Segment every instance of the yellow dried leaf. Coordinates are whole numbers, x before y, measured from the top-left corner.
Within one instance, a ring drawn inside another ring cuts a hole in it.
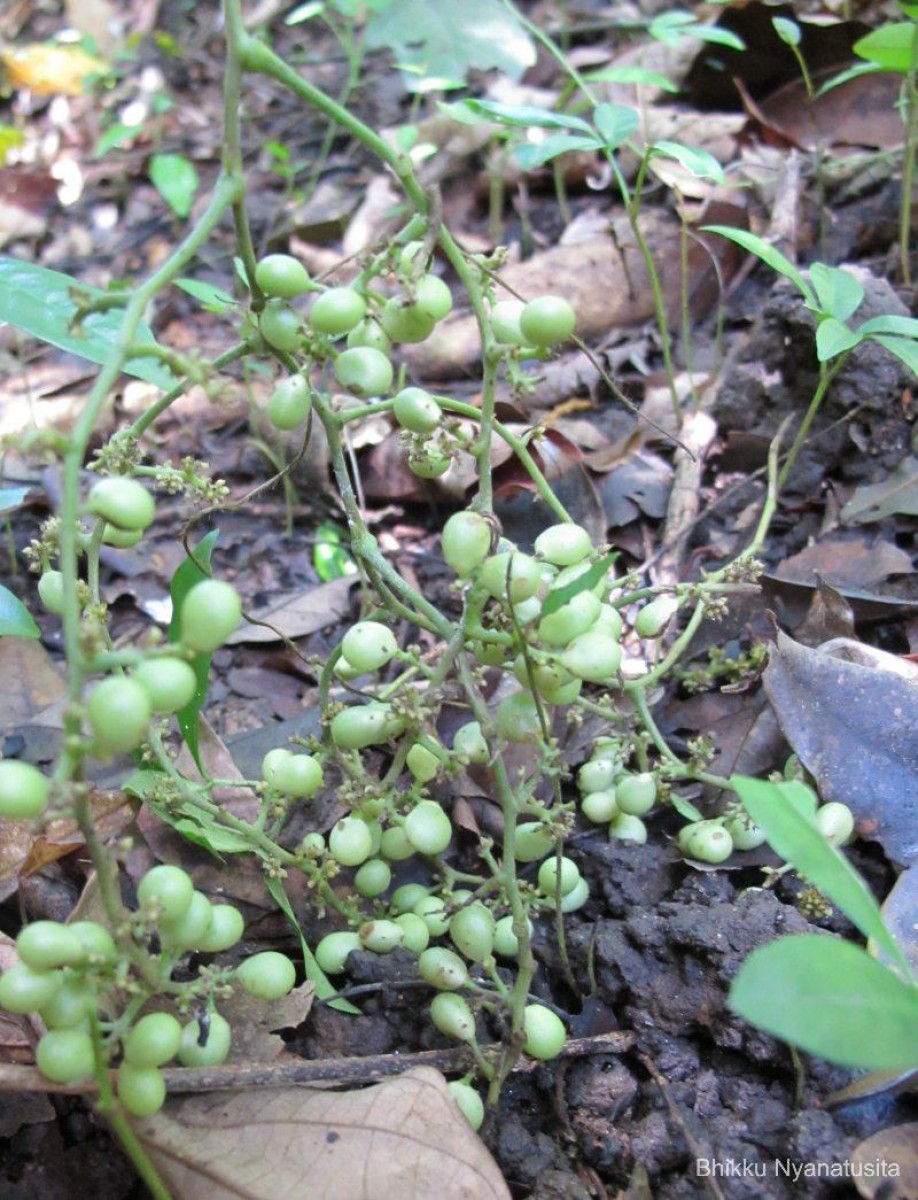
[[[106,63],[77,46],[58,45],[50,43],[31,43],[21,46],[3,48],[0,52],[0,59],[5,67],[9,82],[13,87],[26,88],[40,95],[78,95],[83,92],[87,77],[106,71]]]

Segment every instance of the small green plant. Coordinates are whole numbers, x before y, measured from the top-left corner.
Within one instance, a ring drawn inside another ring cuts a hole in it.
[[[846,1066],[884,1070],[918,1067],[918,1044],[914,1035],[918,1016],[918,987],[904,953],[889,931],[868,888],[832,842],[851,827],[842,806],[824,805],[819,811],[831,810],[821,823],[816,819],[816,796],[804,783],[793,781],[777,783],[736,776],[732,782],[751,820],[762,829],[776,852],[844,913],[869,942],[870,950],[825,933],[787,936],[756,950],[745,961],[733,983],[729,1001],[732,1008],[747,1021],[811,1053]]]

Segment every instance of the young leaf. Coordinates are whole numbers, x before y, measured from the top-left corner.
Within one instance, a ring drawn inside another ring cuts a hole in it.
[[[852,48],[855,54],[881,69],[907,75],[915,63],[916,49],[918,45],[918,26],[912,21],[906,22],[892,22],[879,27],[854,43]]]
[[[820,362],[825,362],[854,347],[862,340],[861,336],[833,317],[827,317],[818,324],[816,331],[816,339],[817,357]]]
[[[542,613],[545,616],[551,615],[579,594],[596,586],[604,577],[617,558],[619,552],[612,552],[593,564],[589,569],[564,586],[551,591],[543,604]]]
[[[600,69],[592,72],[587,72],[583,77],[589,82],[612,82],[626,84],[642,85],[671,93],[676,93],[680,90],[678,85],[666,76],[658,72],[639,66],[619,66]]]
[[[222,289],[210,283],[184,277],[175,280],[175,285],[199,301],[205,310],[216,313],[220,313],[235,305],[235,299]]]
[[[844,912],[865,936],[874,940],[897,966],[908,976],[909,970],[901,950],[886,928],[878,905],[864,882],[847,860],[822,834],[808,814],[812,809],[812,790],[798,782],[775,783],[749,777],[733,776],[731,783],[751,818],[765,833],[772,848]]]
[[[350,553],[342,542],[342,534],[340,529],[334,522],[324,521],[317,526],[315,532],[315,543],[313,553],[313,566],[321,582],[327,582],[357,573],[357,568]]]
[[[698,178],[707,178],[719,183],[724,183],[726,178],[722,167],[715,157],[705,150],[690,147],[667,140],[660,140],[653,145],[651,153],[673,159]]]
[[[809,270],[810,279],[822,311],[842,322],[848,319],[859,307],[864,297],[864,288],[858,279],[850,272],[840,268],[829,267],[822,263],[814,263]]]
[[[868,319],[858,326],[857,332],[863,336],[872,336],[876,334],[886,334],[911,339],[918,339],[918,319],[894,314],[888,314]]]
[[[173,154],[154,154],[151,159],[149,170],[150,178],[159,193],[178,217],[186,218],[190,213],[199,182],[197,172],[192,162],[185,155]]]
[[[728,1005],[745,1020],[812,1054],[843,1065],[872,1069],[891,1069],[918,1066],[918,1040],[914,1037],[918,1021],[918,991],[855,945],[828,935],[807,934],[784,937],[753,952],[745,961],[733,981]]]
[[[210,565],[213,548],[219,536],[219,530],[213,530],[202,539],[194,549],[194,558],[186,558],[175,571],[170,586],[173,612],[169,630],[169,640],[174,643],[181,641],[181,628],[180,613],[182,602],[195,584],[209,577],[206,570]],[[200,653],[194,657],[191,664],[197,679],[197,687],[194,695],[188,705],[176,714],[181,733],[198,767],[204,773],[199,753],[198,717],[206,699],[212,654]]]
[[[877,342],[902,361],[913,373],[918,374],[918,344],[915,340],[883,335],[873,335],[871,340]]]
[[[450,107],[453,111],[462,108],[473,114],[479,119],[485,119],[500,124],[523,128],[535,127],[557,129],[571,129],[583,134],[593,136],[593,129],[584,119],[572,115],[527,105],[510,105],[503,102],[472,99],[467,99]]]
[[[539,143],[521,143],[514,148],[514,157],[523,169],[529,171],[541,166],[565,153],[576,151],[602,149],[603,143],[595,137],[576,137],[565,134],[552,134]]]
[[[707,42],[724,45],[737,50],[745,50],[745,45],[740,37],[731,31],[712,26],[698,24],[692,14],[680,11],[667,11],[654,19],[648,27],[648,32],[651,37],[665,44],[674,44],[683,36],[692,36]]]
[[[735,242],[760,259],[778,273],[789,279],[798,289],[808,303],[815,304],[815,296],[810,286],[797,268],[779,251],[762,238],[748,231],[734,228],[729,226],[713,225],[702,227],[702,231],[717,233]]]
[[[801,31],[799,26],[796,21],[781,17],[774,17],[772,20],[772,25],[776,33],[782,41],[789,46],[795,47],[800,45],[801,39]]]
[[[323,999],[336,996],[336,990],[317,962],[304,936],[281,880],[267,873],[264,881],[270,894],[286,917],[298,938],[303,956],[306,978],[315,984],[317,997]],[[360,1010],[348,1001],[340,998],[330,1000],[330,1006],[351,1015],[361,1015]]]
[[[0,584],[0,636],[15,636],[32,639],[36,639],[41,636],[41,632],[25,605],[8,589]]]
[[[118,336],[123,314],[116,309],[91,314],[76,325],[78,307],[73,295],[80,293],[93,300],[107,295],[102,290],[85,286],[71,276],[13,258],[0,257],[0,323],[6,322],[43,341],[96,364],[103,365],[110,361]],[[155,384],[164,391],[170,390],[177,381],[165,365],[153,358],[139,358],[127,362],[123,368],[125,373]],[[137,344],[156,345],[156,340],[148,325],[140,324],[135,337]]]
[[[603,103],[596,106],[593,112],[593,119],[607,149],[614,150],[620,147],[624,142],[639,126],[640,118],[638,111],[632,107],[608,103]]]

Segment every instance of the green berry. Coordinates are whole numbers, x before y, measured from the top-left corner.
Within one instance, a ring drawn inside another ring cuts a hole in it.
[[[566,895],[576,887],[581,878],[578,866],[572,859],[562,856],[560,860],[556,857],[546,859],[541,865],[538,872],[538,886],[547,897],[555,897],[559,876],[560,878],[560,889],[562,897]]]
[[[393,377],[392,363],[384,353],[370,347],[356,347],[342,351],[335,360],[334,367],[335,376],[340,385],[355,396],[366,399],[383,394],[391,388]]]
[[[229,1023],[218,1012],[210,1012],[207,1018],[203,1037],[200,1023],[196,1018],[183,1028],[180,1046],[178,1052],[178,1059],[185,1067],[207,1067],[218,1066],[225,1062],[230,1050],[232,1033]]]
[[[146,735],[153,711],[149,694],[142,684],[133,678],[113,676],[102,681],[94,689],[87,703],[87,718],[94,736],[94,754],[106,758],[135,749]]]
[[[208,578],[192,587],[183,600],[180,611],[180,637],[183,645],[198,653],[209,653],[221,647],[238,626],[242,615],[241,600],[236,590],[226,581]]]
[[[296,972],[293,962],[285,955],[275,951],[264,951],[248,958],[236,969],[235,977],[246,992],[254,997],[265,1000],[279,1000],[288,994],[293,988],[296,978]]]
[[[197,679],[194,669],[186,660],[164,656],[149,659],[139,664],[132,673],[132,678],[141,684],[146,691],[154,714],[165,714],[178,712],[191,702],[197,689]]]
[[[393,404],[393,412],[400,426],[414,433],[427,434],[434,432],[440,425],[443,414],[440,405],[426,390],[418,387],[406,387],[396,394]]]
[[[652,600],[639,611],[634,622],[634,630],[640,638],[650,639],[658,637],[664,630],[678,607],[678,601],[672,595],[661,595]]]
[[[384,743],[404,731],[406,720],[393,712],[390,704],[376,701],[364,705],[352,707],[339,712],[332,720],[330,727],[331,736],[336,746],[342,749],[360,749]]]
[[[371,831],[366,822],[357,816],[346,816],[338,821],[333,827],[328,836],[328,848],[332,858],[342,866],[351,867],[358,866],[365,862],[373,853],[373,839]]]
[[[182,1028],[179,1022],[172,1014],[164,1012],[155,1012],[144,1015],[136,1022],[128,1034],[124,1046],[125,1060],[135,1067],[158,1067],[172,1059],[177,1053],[181,1042]]]
[[[162,1108],[166,1095],[165,1081],[160,1070],[156,1067],[140,1067],[125,1061],[118,1069],[117,1078],[117,1091],[119,1100],[127,1112],[136,1117],[142,1118],[152,1116]]]
[[[235,945],[241,940],[244,930],[244,919],[242,913],[230,904],[212,904],[211,909],[211,923],[205,934],[198,941],[194,948],[203,953],[219,953],[228,949]]]
[[[612,638],[605,633],[594,628],[576,636],[565,648],[561,657],[562,664],[571,674],[584,681],[596,683],[606,683],[617,676],[621,664],[622,648],[618,641]]]
[[[576,315],[570,303],[564,298],[551,295],[545,295],[528,302],[520,313],[519,322],[521,333],[526,343],[532,346],[545,347],[558,342],[569,340],[573,334],[576,321]]]
[[[309,385],[306,379],[300,375],[293,375],[281,382],[272,394],[269,400],[267,410],[268,419],[276,429],[284,431],[293,430],[304,424],[310,415],[312,404],[312,398]]]
[[[44,971],[59,967],[81,965],[87,957],[85,949],[79,937],[67,926],[51,920],[38,920],[27,925],[21,930],[16,939],[17,952],[21,961],[36,971]]]
[[[37,971],[20,961],[6,969],[0,976],[0,1007],[11,1013],[20,1014],[36,1012],[51,1002],[64,981],[64,974],[60,971]]]
[[[374,953],[381,954],[387,954],[402,944],[404,937],[404,929],[396,921],[384,919],[366,922],[358,931],[358,935],[364,948]]]
[[[431,936],[427,924],[423,918],[412,912],[404,912],[395,918],[395,923],[401,927],[403,932],[403,946],[415,954],[419,954],[427,948]]]
[[[448,846],[452,837],[452,825],[448,816],[437,802],[428,800],[419,802],[408,814],[404,823],[405,834],[412,845],[418,852],[427,855],[436,855],[442,853]]]
[[[362,295],[350,287],[341,286],[328,289],[316,298],[309,313],[309,321],[313,329],[320,333],[335,336],[351,332],[365,317],[367,309],[366,302]]]
[[[57,570],[45,570],[39,579],[38,584],[38,593],[43,605],[48,612],[57,615],[61,615],[64,609],[64,597],[63,574]]]
[[[0,817],[10,820],[35,820],[43,815],[49,799],[50,783],[40,770],[30,764],[11,759],[0,760]]]
[[[544,1061],[556,1058],[563,1048],[566,1040],[566,1033],[563,1023],[553,1011],[539,1004],[528,1004],[524,1010],[525,1052],[534,1058]]]
[[[619,812],[612,820],[609,827],[609,838],[639,844],[645,844],[648,836],[646,826],[640,817]]]
[[[447,1083],[447,1090],[459,1107],[472,1129],[476,1131],[480,1129],[485,1115],[484,1104],[477,1090],[466,1082],[455,1080]]]
[[[592,548],[592,540],[588,531],[581,526],[573,523],[564,523],[552,526],[544,530],[535,540],[534,549],[539,556],[549,562],[560,567],[566,567],[579,563],[588,556]]]
[[[394,657],[398,650],[398,643],[392,630],[378,621],[364,620],[354,625],[345,635],[342,642],[342,652],[349,663],[362,673],[375,671],[386,665]]]
[[[472,962],[483,962],[491,956],[493,950],[495,923],[492,913],[485,905],[479,902],[474,902],[456,912],[450,920],[449,929],[450,938],[459,951]]]
[[[430,947],[421,953],[418,960],[418,969],[422,979],[432,987],[440,991],[455,991],[465,986],[468,981],[468,969],[462,959],[455,952],[443,947]]]
[[[155,504],[152,496],[145,486],[132,478],[112,476],[98,480],[91,488],[87,501],[88,511],[118,529],[129,531],[143,531],[153,522],[155,515]]]
[[[39,1069],[46,1078],[57,1083],[67,1085],[75,1084],[92,1076],[95,1069],[95,1057],[92,1039],[87,1031],[73,1029],[52,1029],[41,1038],[36,1049],[36,1061]]]
[[[273,299],[268,301],[260,317],[259,324],[262,335],[266,343],[274,349],[291,354],[299,349],[302,341],[303,331],[300,315],[282,300]]]
[[[347,958],[352,951],[361,949],[363,944],[357,932],[349,930],[333,932],[324,936],[317,944],[315,950],[315,958],[322,971],[330,975],[342,973],[345,969]]]
[[[310,287],[310,280],[307,270],[300,261],[289,255],[279,253],[269,255],[258,262],[255,268],[255,282],[261,291],[268,297],[290,298],[300,295]]]
[[[657,784],[654,775],[648,772],[633,774],[627,774],[618,779],[615,788],[616,804],[621,812],[636,816],[643,816],[653,808],[657,797]]]
[[[151,910],[158,919],[163,919],[168,922],[176,922],[182,919],[190,908],[194,894],[194,887],[190,876],[181,868],[167,864],[161,864],[150,869],[139,882],[137,889],[138,900],[142,906]]]
[[[454,513],[445,523],[442,538],[442,546],[444,557],[449,566],[463,579],[468,576],[483,563],[490,553],[492,541],[492,527],[489,521],[479,513],[468,511]]]
[[[854,832],[855,820],[851,809],[845,804],[838,802],[828,802],[817,809],[815,816],[816,825],[831,844],[835,846],[843,846],[848,842]]]
[[[440,992],[433,999],[430,1006],[431,1019],[436,1028],[446,1036],[464,1042],[472,1042],[475,1037],[475,1020],[467,1001],[462,997],[450,992]]]

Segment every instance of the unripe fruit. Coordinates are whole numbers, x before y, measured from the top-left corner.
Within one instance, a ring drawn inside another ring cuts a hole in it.
[[[602,631],[617,641],[621,638],[623,627],[623,620],[619,611],[608,603],[601,603],[600,611],[593,628],[598,632]]]
[[[207,896],[195,889],[189,908],[182,917],[174,921],[159,920],[158,929],[163,943],[171,948],[186,950],[200,948],[201,942],[206,940],[212,923],[213,909]]]
[[[582,765],[578,771],[577,780],[579,789],[585,793],[604,791],[610,788],[614,783],[619,771],[618,763],[612,758],[593,758]]]
[[[396,343],[420,343],[427,339],[434,329],[436,322],[434,316],[416,304],[411,304],[400,298],[392,298],[386,302],[380,314],[380,322],[385,333]]]
[[[178,1052],[178,1059],[185,1067],[208,1067],[221,1065],[227,1058],[230,1050],[232,1033],[230,1025],[223,1016],[216,1012],[210,1012],[206,1024],[206,1032],[202,1041],[201,1026],[196,1018],[184,1027]]]
[[[598,617],[601,606],[600,600],[592,591],[586,590],[575,595],[567,602],[554,611],[542,617],[539,623],[537,631],[539,639],[553,646],[565,647],[576,638],[590,629]]]
[[[454,991],[463,987],[468,981],[468,969],[462,959],[455,952],[443,947],[430,947],[421,953],[418,960],[418,969],[422,979],[431,986],[441,991]]]
[[[419,954],[427,948],[431,936],[427,925],[423,918],[412,912],[405,912],[396,917],[395,922],[403,929],[403,946],[415,954]]]
[[[321,763],[311,755],[290,753],[284,757],[273,761],[264,772],[266,780],[284,794],[299,799],[312,798],[322,785],[324,778]]]
[[[301,345],[303,333],[300,315],[282,300],[274,299],[268,301],[259,318],[259,327],[265,342],[273,348],[283,352],[291,353],[297,350]]]
[[[363,749],[369,746],[384,743],[404,731],[406,720],[393,712],[390,704],[376,701],[364,705],[346,709],[336,715],[331,722],[330,731],[335,745],[342,749]]]
[[[634,629],[638,636],[644,638],[656,638],[662,633],[678,607],[678,601],[672,595],[661,595],[652,600],[639,611],[634,622]]]
[[[275,951],[265,951],[249,957],[236,969],[235,977],[246,992],[256,998],[267,1000],[279,1000],[288,994],[293,988],[296,978],[296,972],[293,962],[285,955]]]
[[[30,764],[11,759],[0,760],[0,817],[10,820],[31,820],[39,818],[44,812],[49,799],[50,783],[42,772]]]
[[[379,954],[387,954],[402,944],[404,937],[404,930],[398,923],[392,920],[381,919],[365,923],[358,932],[361,943],[367,950]]]
[[[242,615],[242,605],[238,593],[228,582],[217,579],[207,579],[193,586],[183,600],[180,612],[180,634],[182,644],[199,653],[209,653],[221,647],[238,626]]]
[[[415,850],[401,825],[387,827],[383,832],[379,851],[384,858],[391,862],[404,861],[414,856]]]
[[[407,464],[412,473],[422,479],[436,479],[442,476],[449,469],[452,460],[449,454],[429,443],[420,451],[414,448],[409,452]]]
[[[106,523],[104,529],[102,538],[103,544],[119,548],[130,548],[136,545],[142,540],[143,530],[121,530],[110,524]]]
[[[495,727],[500,737],[507,741],[536,744],[543,736],[538,707],[530,692],[521,690],[506,697],[499,703],[495,711]]]
[[[154,1012],[141,1017],[130,1030],[125,1041],[124,1048],[125,1059],[136,1067],[157,1067],[163,1065],[176,1055],[181,1044],[182,1028],[179,1022],[172,1014],[165,1012]]]
[[[561,911],[566,914],[577,911],[587,903],[590,895],[589,885],[586,879],[581,876],[573,888],[561,898]]]
[[[524,822],[517,826],[515,840],[515,858],[521,862],[533,862],[543,858],[555,848],[555,839],[548,827],[539,822],[532,822]]]
[[[459,728],[454,735],[453,742],[453,751],[460,761],[465,763],[482,765],[488,762],[490,758],[490,752],[478,721],[470,721]]]
[[[609,827],[609,838],[640,844],[645,844],[648,836],[646,826],[640,817],[619,812],[612,820]]]
[[[367,347],[375,349],[388,356],[391,349],[391,340],[376,320],[368,318],[358,323],[349,333],[346,340],[347,348]]]
[[[94,735],[94,753],[102,758],[134,750],[146,735],[152,714],[152,707],[149,695],[141,683],[132,678],[110,677],[97,684],[87,702],[87,719]]]
[[[547,528],[535,538],[534,548],[537,554],[548,562],[561,567],[575,565],[587,557],[592,547],[592,541],[589,532],[580,525],[569,523],[562,523]]]
[[[30,923],[21,930],[16,939],[16,949],[21,961],[36,971],[44,971],[59,967],[81,965],[87,957],[85,949],[78,936],[68,927],[52,920],[39,920]]]
[[[408,814],[404,822],[404,830],[409,841],[420,854],[433,855],[442,853],[450,843],[452,835],[452,827],[449,817],[436,801],[426,800],[418,803]]]
[[[45,570],[39,579],[38,584],[38,590],[39,596],[46,610],[55,615],[59,615],[63,612],[64,602],[63,574],[57,570]]]
[[[95,1067],[95,1057],[91,1036],[86,1031],[71,1029],[53,1029],[46,1033],[40,1040],[36,1049],[36,1062],[40,1071],[47,1079],[60,1084],[71,1085],[91,1077]]]
[[[576,315],[570,303],[564,298],[551,295],[543,295],[530,301],[524,306],[519,319],[521,333],[527,344],[537,347],[545,347],[555,343],[567,340],[573,335],[576,322]]]
[[[763,845],[767,840],[764,830],[754,823],[748,814],[740,813],[724,821],[724,827],[731,837],[735,849],[742,851],[750,851]]]
[[[138,900],[142,907],[148,908],[159,918],[167,921],[178,921],[185,915],[190,907],[194,894],[194,887],[190,876],[181,868],[167,864],[161,864],[150,869],[139,882],[137,889]]]
[[[53,998],[64,982],[64,974],[60,971],[36,971],[20,961],[6,969],[0,977],[0,1007],[11,1013],[20,1014],[35,1012],[51,1002]]]
[[[603,683],[613,679],[617,674],[622,660],[622,649],[619,643],[604,633],[591,629],[574,638],[566,647],[561,657],[561,661],[566,669],[580,679],[588,682]]]
[[[556,1014],[544,1006],[537,1004],[530,1004],[525,1007],[523,1015],[525,1036],[524,1051],[532,1057],[544,1061],[557,1057],[564,1047],[566,1035],[563,1023]]]
[[[415,743],[408,752],[406,759],[406,765],[415,780],[422,785],[433,780],[436,776],[440,767],[440,758],[421,743]]]
[[[310,414],[312,401],[309,385],[306,379],[301,375],[293,375],[282,381],[271,395],[266,412],[273,427],[283,431],[293,430],[306,422]]]
[[[334,287],[321,294],[315,299],[309,314],[309,322],[313,329],[320,333],[332,336],[349,333],[363,320],[366,314],[366,301],[362,295],[350,287]]]
[[[703,862],[716,865],[725,861],[734,849],[733,841],[722,822],[716,819],[712,819],[692,823],[681,830],[678,839],[680,848],[687,857]]]
[[[473,1014],[467,1002],[463,997],[447,992],[440,992],[432,1001],[430,1007],[431,1018],[436,1028],[446,1036],[465,1042],[472,1042],[475,1037],[475,1023]]]
[[[830,843],[835,846],[842,846],[846,844],[853,834],[855,822],[853,813],[847,805],[839,802],[828,802],[817,809],[815,816],[816,825]]]
[[[420,277],[415,286],[415,302],[418,308],[432,316],[436,322],[443,320],[453,308],[453,300],[451,292],[447,284],[437,276],[430,274]]]
[[[560,889],[562,897],[566,895],[576,887],[581,878],[581,874],[577,865],[572,859],[562,856],[560,860],[556,857],[546,859],[541,865],[538,872],[538,885],[542,892],[549,897],[555,896],[559,877],[560,877]]]
[[[212,905],[211,922],[207,931],[194,948],[203,953],[219,953],[233,946],[241,940],[244,930],[244,919],[242,913],[232,905],[226,904]]]
[[[89,1017],[95,1006],[95,997],[79,978],[65,978],[64,982],[47,1004],[41,1007],[39,1014],[48,1028],[85,1028]]]
[[[341,352],[334,361],[334,375],[342,387],[357,397],[365,399],[380,395],[390,389],[393,378],[393,369],[391,361],[381,351],[368,347],[355,347]]]
[[[495,598],[515,604],[534,596],[542,584],[542,574],[538,562],[530,556],[517,552],[504,552],[489,556],[482,565],[479,572],[478,581],[488,594]]]
[[[605,824],[613,820],[618,812],[614,788],[585,793],[581,801],[581,809],[585,817],[590,821],[596,824]]]
[[[176,713],[192,701],[197,688],[197,678],[191,665],[183,659],[165,656],[144,661],[135,668],[131,677],[143,686],[147,692],[154,714]]]
[[[414,914],[422,918],[425,922],[432,937],[439,937],[446,934],[450,920],[445,911],[445,902],[441,897],[429,895],[420,899],[414,907]]]
[[[484,1103],[476,1089],[469,1084],[462,1081],[455,1080],[447,1083],[447,1090],[458,1105],[472,1129],[476,1131],[480,1129],[485,1115]]]
[[[502,957],[511,958],[516,958],[519,951],[519,940],[513,929],[513,916],[509,914],[496,921],[494,935],[494,952]],[[530,935],[532,931],[532,922],[527,918]]]
[[[267,297],[290,298],[300,295],[311,286],[308,272],[301,262],[290,255],[277,253],[266,256],[256,264],[254,275],[257,286]]]
[[[387,664],[397,652],[398,646],[395,636],[389,628],[378,621],[364,620],[352,626],[345,635],[342,642],[342,652],[351,665],[362,672],[372,672]]]
[[[117,1091],[119,1100],[128,1113],[137,1117],[146,1117],[155,1114],[164,1104],[166,1093],[165,1082],[161,1072],[157,1067],[139,1067],[125,1061],[118,1069],[117,1078]]]
[[[325,973],[330,975],[343,973],[347,958],[351,952],[362,948],[362,942],[356,931],[346,930],[333,932],[324,936],[317,944],[315,950],[315,957],[318,964]]]
[[[393,893],[390,900],[390,906],[393,911],[400,913],[412,912],[417,904],[429,895],[429,889],[421,883],[408,883],[399,886]]]
[[[393,404],[393,412],[400,426],[414,433],[423,434],[431,433],[439,427],[443,414],[440,405],[426,390],[418,387],[406,387],[396,394]]]
[[[332,856],[340,865],[349,867],[358,866],[367,860],[373,852],[373,837],[367,823],[357,816],[347,816],[338,821],[333,827],[328,836],[328,848]]]
[[[450,920],[449,929],[450,938],[462,954],[471,961],[481,963],[491,956],[493,950],[495,923],[492,913],[485,905],[479,902],[475,902],[456,912]]]
[[[390,885],[392,872],[388,863],[381,859],[369,859],[357,871],[354,878],[354,885],[359,894],[370,899],[375,898],[383,894]]]
[[[125,477],[108,477],[99,480],[92,486],[87,499],[87,507],[89,512],[101,518],[118,529],[130,531],[144,530],[151,524],[155,516],[155,505],[151,493],[139,481]]]
[[[621,812],[637,816],[643,816],[653,808],[657,797],[657,784],[654,775],[648,772],[633,774],[626,774],[617,781],[615,789],[616,804]]]
[[[525,305],[523,301],[515,299],[501,300],[492,307],[490,315],[491,326],[496,340],[500,343],[521,346],[526,344],[520,325],[520,318]]]
[[[73,922],[67,928],[78,938],[84,950],[88,962],[93,965],[107,965],[113,963],[118,956],[118,952],[111,934],[106,928],[95,922],[86,920]]]

